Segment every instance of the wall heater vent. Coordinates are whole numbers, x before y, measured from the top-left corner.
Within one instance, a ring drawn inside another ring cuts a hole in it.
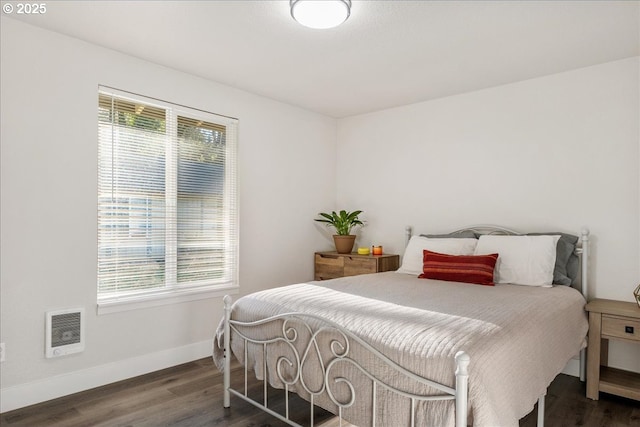
[[[51,311],[46,313],[46,357],[50,358],[62,356],[83,351],[85,342],[84,331],[84,309],[75,309]]]

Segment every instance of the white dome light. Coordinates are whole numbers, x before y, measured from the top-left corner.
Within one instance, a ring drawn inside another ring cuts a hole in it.
[[[350,14],[351,0],[290,0],[291,14],[294,19],[301,24],[307,27],[317,29],[325,29],[335,27],[346,21]]]

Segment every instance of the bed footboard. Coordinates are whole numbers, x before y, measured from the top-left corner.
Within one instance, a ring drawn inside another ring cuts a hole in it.
[[[407,370],[352,333],[333,322],[314,315],[302,313],[289,313],[249,322],[231,320],[232,297],[224,296],[224,407],[230,407],[230,398],[232,394],[246,401],[290,425],[300,426],[289,417],[289,392],[296,392],[310,402],[310,425],[313,426],[313,406],[322,394],[337,408],[336,415],[342,420],[344,410],[355,405],[365,405],[369,414],[372,427],[376,425],[378,394],[384,391],[408,400],[410,413],[403,415],[410,420],[410,426],[416,425],[416,403],[426,401],[455,401],[455,426],[462,427],[467,426],[468,402],[468,369],[470,358],[465,352],[460,351],[455,356],[455,388],[421,377]],[[263,395],[261,401],[249,397],[247,385],[249,346],[258,351],[261,364],[263,380]],[[244,364],[244,390],[239,391],[231,388],[231,333],[235,340],[241,340]],[[275,375],[284,392],[284,413],[279,413],[269,408],[267,394],[270,375]],[[344,372],[356,373],[371,385],[365,399],[360,397],[360,386]],[[278,334],[257,337],[249,332],[260,327],[276,330]],[[353,346],[358,346],[359,354],[366,352],[367,358],[353,357]],[[270,356],[273,364],[271,371],[267,366]],[[382,375],[379,366],[383,366],[386,374]],[[279,346],[278,351],[270,350],[275,346]],[[398,387],[398,377],[403,385]]]

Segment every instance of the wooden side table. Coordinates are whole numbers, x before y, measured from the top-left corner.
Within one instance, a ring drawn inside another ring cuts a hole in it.
[[[356,253],[346,254],[339,254],[336,252],[316,252],[314,268],[315,272],[315,280],[323,280],[369,273],[376,273],[388,271],[393,271],[399,269],[399,255],[395,254],[371,255],[360,255]]]
[[[589,313],[589,332],[587,356],[587,398],[598,400],[600,391],[621,396],[632,399],[640,400],[640,374],[608,367],[608,340],[618,340],[640,344],[640,307],[635,303],[601,299],[594,299],[586,305],[586,309]]]

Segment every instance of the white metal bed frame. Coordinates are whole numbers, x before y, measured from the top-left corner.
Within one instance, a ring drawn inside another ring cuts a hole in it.
[[[372,391],[371,412],[372,426],[376,426],[376,390],[380,387],[411,400],[410,411],[411,426],[415,426],[415,405],[417,401],[455,400],[455,427],[466,427],[468,410],[468,368],[471,358],[462,350],[455,355],[455,388],[450,387],[416,375],[394,362],[357,336],[332,321],[313,315],[295,312],[278,315],[252,322],[231,321],[232,298],[227,295],[224,299],[224,389],[223,406],[229,408],[232,394],[292,426],[302,427],[289,417],[289,393],[292,388],[298,387],[308,393],[310,405],[310,427],[314,426],[313,411],[315,398],[325,392],[338,409],[338,415],[341,426],[343,409],[351,407],[356,401],[356,391],[350,379],[331,375],[333,367],[342,363],[351,364],[372,381]],[[351,356],[350,350],[353,345],[358,345],[396,374],[412,380],[416,384],[428,386],[441,393],[425,395],[407,392],[384,382]],[[268,373],[266,363],[269,346],[276,343],[285,344],[291,351],[292,357],[279,356],[276,363],[276,375],[284,386],[285,410],[284,415],[268,407]],[[248,396],[248,372],[247,353],[248,343],[262,347],[263,394],[261,403]],[[305,381],[303,369],[312,351],[319,356],[319,338],[324,334],[333,334],[328,343],[331,357],[326,363],[319,357],[323,380],[319,388],[312,389]],[[231,387],[231,355],[230,339],[232,331],[243,340],[244,354],[244,391],[237,391]],[[580,238],[581,246],[576,248],[575,253],[581,256],[581,278],[579,287],[583,295],[587,299],[589,230],[583,227]],[[254,339],[243,333],[242,329],[266,325],[271,323],[281,325],[281,335],[265,340]],[[482,225],[456,230],[452,234],[471,231],[479,234],[518,235],[522,233],[502,227]],[[545,393],[538,400],[537,426],[544,427],[544,415]],[[332,389],[337,384],[348,387],[349,400],[338,399]],[[585,381],[585,350],[580,352],[580,380]],[[408,225],[405,229],[405,239],[407,244],[412,235],[412,228]],[[309,337],[307,342],[299,343],[303,336]],[[302,353],[295,347],[302,343]],[[285,369],[289,369],[289,376],[285,375]]]

